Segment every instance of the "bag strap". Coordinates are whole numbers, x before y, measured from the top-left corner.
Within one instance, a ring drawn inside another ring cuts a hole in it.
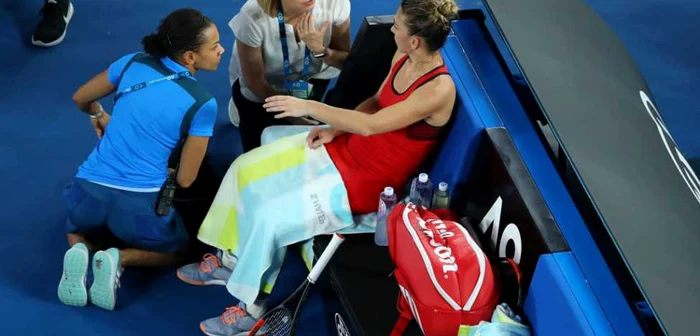
[[[189,72],[176,73],[167,67],[158,59],[145,53],[138,53],[128,61],[121,73],[119,78],[122,78],[129,67],[134,63],[139,63],[147,66],[162,74],[165,77],[152,81],[151,85],[166,81],[172,81],[184,89],[195,101],[186,112],[182,120],[180,130],[180,137],[178,143],[173,150],[169,159],[169,167],[173,166],[177,173],[184,143],[187,138],[190,128],[196,114],[203,105],[209,101],[212,97],[197,81],[189,77]],[[131,88],[130,92],[136,91],[149,86],[147,83],[136,84],[139,88],[135,90]],[[115,95],[115,103],[123,95],[123,93]]]
[[[480,235],[467,217],[463,217],[458,223],[465,228],[473,239],[486,255],[492,267],[498,275],[498,282],[501,288],[501,298],[502,302],[506,302],[517,313],[521,312],[523,302],[522,273],[518,264],[512,259],[499,257],[489,249],[484,247],[480,240]]]
[[[513,259],[507,258],[499,258],[498,260],[499,270],[502,286],[506,287],[504,290],[511,293],[515,302],[511,302],[514,306],[510,307],[519,313],[523,305],[522,274],[520,267]],[[515,293],[511,292],[515,291]]]
[[[126,63],[119,76],[120,82],[126,72],[126,70],[130,67],[133,62],[144,58],[145,57],[149,56],[148,55],[144,53],[137,53]]]
[[[397,299],[397,309],[399,313],[399,317],[394,326],[389,336],[402,336],[409,324],[414,318],[413,313],[406,298],[401,291],[401,286],[400,288],[400,292]],[[405,283],[401,271],[397,269],[394,273],[394,276],[400,287],[400,284]]]
[[[408,303],[403,295],[399,294],[397,302],[397,308],[400,314],[398,319],[395,324],[389,336],[402,336],[407,328],[409,324],[414,317]]]

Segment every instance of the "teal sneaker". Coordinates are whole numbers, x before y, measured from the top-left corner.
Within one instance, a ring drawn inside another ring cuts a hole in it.
[[[72,306],[81,307],[86,306],[88,298],[86,283],[89,260],[89,253],[87,247],[81,243],[77,243],[70,248],[64,255],[62,276],[58,288],[58,296],[61,302],[67,305]]]
[[[89,290],[89,297],[92,304],[107,310],[114,310],[116,305],[117,291],[120,285],[119,279],[123,269],[120,263],[119,250],[115,248],[111,248],[105,251],[99,251],[95,253],[92,263],[94,280]]]

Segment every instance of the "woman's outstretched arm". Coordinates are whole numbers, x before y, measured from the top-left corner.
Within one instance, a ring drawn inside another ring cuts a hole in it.
[[[373,114],[364,113],[360,111],[337,108],[318,102],[298,99],[290,96],[275,96],[267,98],[264,107],[268,112],[278,113],[274,118],[296,117],[309,116],[326,123],[332,127],[339,130],[366,136],[388,132],[402,128],[429,117],[441,111],[448,102],[454,102],[456,95],[454,85],[449,78],[437,78],[422,86],[403,101],[380,110]]]

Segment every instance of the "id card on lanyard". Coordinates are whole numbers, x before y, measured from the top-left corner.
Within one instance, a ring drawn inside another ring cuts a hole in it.
[[[291,65],[289,59],[288,43],[287,39],[282,6],[281,7],[281,1],[278,6],[278,18],[280,37],[283,55],[284,78],[284,87],[289,93],[295,97],[303,99],[308,99],[311,95],[312,89],[312,85],[308,82],[310,62],[311,61],[310,50],[305,45],[304,62],[303,71],[301,80],[291,80]]]

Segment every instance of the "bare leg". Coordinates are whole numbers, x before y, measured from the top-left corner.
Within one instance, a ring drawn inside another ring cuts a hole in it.
[[[73,233],[68,233],[67,236],[68,242],[71,247],[76,244],[79,243],[83,243],[88,249],[88,251],[93,252],[97,251],[101,246],[100,245],[102,244],[95,244],[97,243],[87,241],[85,237],[79,234]]]
[[[185,256],[185,252],[167,253],[161,253],[149,251],[130,248],[120,250],[120,264],[125,267],[165,267],[174,265],[181,261]],[[74,233],[67,234],[68,242],[71,247],[78,243],[84,243],[90,252],[94,252],[100,249],[102,244],[98,244],[89,241],[82,235]]]
[[[132,248],[128,248],[119,251],[120,264],[125,267],[165,267],[174,265],[180,262],[185,256],[185,252],[163,253],[141,250]]]

